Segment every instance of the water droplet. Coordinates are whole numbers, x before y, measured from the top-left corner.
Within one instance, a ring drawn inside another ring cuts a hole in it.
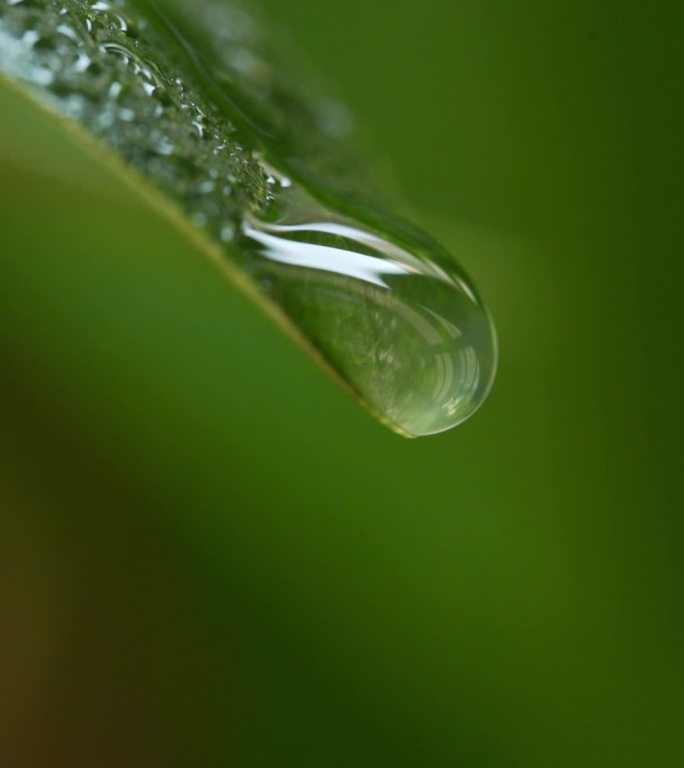
[[[252,272],[262,289],[283,309],[311,344],[382,420],[401,432],[413,436],[433,434],[456,426],[475,412],[490,390],[496,367],[496,341],[489,315],[466,277],[436,245],[398,235],[387,221],[382,230],[323,206],[299,186],[283,187],[275,202],[279,214],[277,222],[252,216],[243,221],[241,232],[243,247],[253,254]]]
[[[228,243],[232,242],[235,236],[235,227],[230,223],[226,223],[221,227],[220,234],[220,238],[224,243]]]

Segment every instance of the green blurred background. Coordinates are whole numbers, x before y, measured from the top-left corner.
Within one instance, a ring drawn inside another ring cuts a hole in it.
[[[57,128],[5,92],[0,100],[0,765],[14,768],[65,766],[461,767],[679,766],[684,764],[682,466],[682,107],[684,6],[675,3],[549,2],[486,0],[264,0],[263,5],[349,103],[375,153],[391,163],[418,221],[458,255],[486,297],[499,327],[501,354],[499,378],[487,405],[464,427],[434,438],[406,442],[374,423],[134,194],[70,145]]]

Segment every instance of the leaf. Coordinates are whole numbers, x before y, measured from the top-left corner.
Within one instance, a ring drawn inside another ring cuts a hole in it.
[[[379,420],[401,434],[414,436],[443,431],[465,420],[480,406],[492,385],[496,364],[496,344],[492,323],[477,293],[453,259],[416,228],[377,209],[345,139],[348,123],[345,110],[303,85],[307,77],[282,75],[286,68],[262,36],[263,25],[239,8],[212,1],[161,4],[153,0],[63,0],[0,0],[0,70],[8,81],[60,119],[77,141],[119,172],[270,316]]]

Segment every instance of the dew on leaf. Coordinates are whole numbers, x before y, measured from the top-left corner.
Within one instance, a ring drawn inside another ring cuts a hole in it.
[[[487,397],[496,371],[496,341],[492,322],[475,289],[451,256],[414,227],[385,214],[372,203],[371,186],[341,140],[351,124],[347,111],[334,101],[306,91],[297,75],[287,81],[262,35],[262,26],[240,8],[210,0],[158,3],[154,0],[0,0],[0,73],[23,86],[48,109],[74,119],[184,213],[188,222],[221,249],[228,272],[251,288],[289,330],[383,422],[403,435],[418,436],[444,431],[468,418]]]

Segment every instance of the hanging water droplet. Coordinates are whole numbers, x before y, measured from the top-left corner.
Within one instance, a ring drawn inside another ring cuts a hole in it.
[[[279,215],[276,221],[249,215],[241,226],[242,244],[253,256],[250,268],[263,290],[279,305],[331,366],[343,378],[382,420],[407,435],[418,436],[441,432],[462,422],[478,408],[490,390],[496,367],[496,342],[490,318],[470,283],[448,256],[432,243],[408,242],[385,226],[382,232],[320,204],[299,186],[282,187],[274,203]]]

